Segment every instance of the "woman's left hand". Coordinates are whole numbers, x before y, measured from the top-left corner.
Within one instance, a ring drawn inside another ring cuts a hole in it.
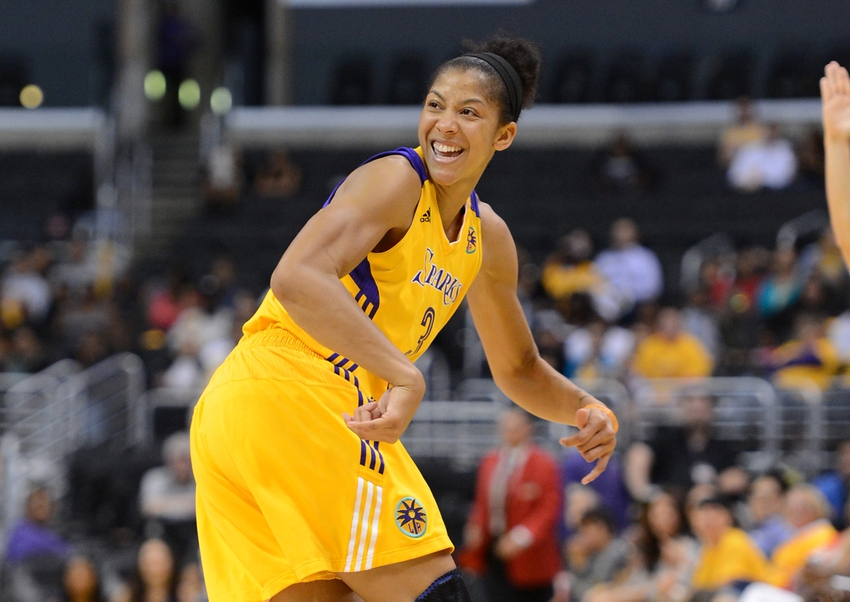
[[[596,465],[590,473],[582,479],[582,484],[587,484],[593,481],[604,471],[608,464],[616,446],[616,435],[613,423],[608,415],[604,412],[599,410],[593,411],[593,406],[576,410],[576,425],[580,431],[568,437],[560,438],[560,444],[568,447],[575,446],[587,462],[597,461]]]
[[[387,390],[381,397],[380,401],[367,403],[355,409],[353,416],[343,413],[343,417],[348,427],[364,440],[394,443],[399,439],[412,419],[424,394],[424,382],[421,388],[413,386],[395,386]]]

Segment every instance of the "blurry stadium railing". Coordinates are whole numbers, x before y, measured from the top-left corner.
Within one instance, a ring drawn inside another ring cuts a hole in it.
[[[527,147],[599,146],[609,142],[614,134],[627,131],[632,140],[641,145],[664,144],[715,144],[723,128],[735,120],[734,102],[712,102],[650,103],[639,105],[594,105],[570,106],[541,104],[529,109],[521,118],[521,133],[514,144]],[[415,144],[420,108],[407,106],[365,106],[358,107],[239,107],[230,112],[224,120],[224,136],[235,145],[251,148],[325,148],[332,149],[395,146],[402,144]],[[788,135],[795,136],[821,121],[820,100],[762,100],[754,103],[757,114],[761,120],[779,123]]]
[[[715,377],[704,379],[652,379],[631,383],[629,389],[619,381],[611,379],[576,380],[577,384],[610,406],[620,418],[619,451],[624,451],[632,442],[650,437],[656,427],[684,424],[686,419],[680,401],[694,395],[708,396],[713,402],[713,426],[719,439],[732,442],[742,451],[741,462],[747,468],[758,472],[782,461],[810,477],[827,468],[832,451],[839,442],[850,438],[850,388],[835,388],[822,392],[814,386],[794,389],[777,389],[769,381],[754,377]],[[476,378],[463,381],[456,387],[454,401],[423,401],[402,439],[413,457],[449,459],[462,466],[474,466],[486,452],[499,444],[497,425],[499,414],[512,403],[498,389],[491,379]],[[558,439],[574,432],[573,427],[540,422],[536,432],[538,442],[558,454]]]
[[[138,402],[144,389],[144,365],[139,357],[127,352],[112,356],[84,371],[73,360],[63,360],[34,375],[19,380],[5,393],[6,422],[0,447],[3,469],[0,485],[3,524],[8,525],[20,514],[27,489],[35,481],[47,484],[58,498],[66,491],[65,465],[70,454],[83,447],[97,447],[105,453],[117,453],[145,442],[146,415]]]

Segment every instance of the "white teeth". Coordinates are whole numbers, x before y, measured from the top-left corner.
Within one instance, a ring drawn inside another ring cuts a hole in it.
[[[462,151],[462,148],[438,142],[434,142],[433,147],[437,152],[444,153],[451,153],[458,152]]]

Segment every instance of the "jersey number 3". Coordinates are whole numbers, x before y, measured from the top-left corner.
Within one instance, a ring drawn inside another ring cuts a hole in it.
[[[432,307],[428,307],[425,312],[422,319],[421,324],[425,329],[425,331],[419,338],[415,349],[409,351],[404,355],[409,356],[414,355],[419,352],[423,345],[430,335],[433,328],[436,316],[436,312]]]

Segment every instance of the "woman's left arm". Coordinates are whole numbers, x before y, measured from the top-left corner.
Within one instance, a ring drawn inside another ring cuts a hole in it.
[[[588,462],[599,460],[596,466],[582,481],[587,484],[603,472],[616,446],[616,422],[603,404],[559,373],[541,358],[517,297],[517,282],[518,268],[516,248],[506,224],[486,204],[481,203],[483,265],[467,296],[472,316],[482,342],[494,381],[508,397],[532,414],[550,421],[578,426],[579,432],[560,441],[563,445],[576,447]]]

